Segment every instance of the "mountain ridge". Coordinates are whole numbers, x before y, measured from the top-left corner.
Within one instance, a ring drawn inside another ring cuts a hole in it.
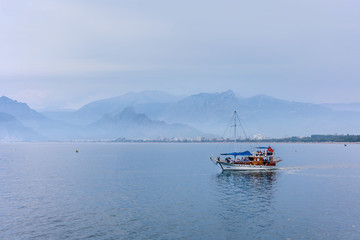
[[[117,97],[98,100],[87,104],[71,114],[76,114],[63,120],[62,115],[45,116],[28,107],[26,103],[20,103],[5,97],[0,97],[0,110],[12,115],[25,126],[29,127],[50,139],[59,140],[84,139],[106,139],[128,137],[145,138],[188,136],[216,136],[223,136],[224,131],[231,121],[231,116],[236,109],[240,120],[249,136],[260,133],[268,137],[303,136],[314,134],[345,133],[357,134],[360,128],[360,112],[352,111],[338,111],[324,105],[283,100],[262,94],[247,98],[239,96],[233,91],[229,90],[224,92],[206,93],[200,93],[182,97],[172,97],[167,93],[147,91],[143,93],[147,96],[142,96],[142,92],[125,94]],[[74,116],[79,117],[78,121],[74,120]],[[93,115],[90,119],[88,114]]]
[[[89,125],[87,129],[92,129],[96,136],[110,136],[114,139],[119,137],[131,139],[136,138],[147,138],[170,137],[192,137],[205,135],[205,134],[189,126],[182,124],[168,124],[163,121],[159,121],[150,119],[146,114],[140,114],[136,113],[134,109],[130,107],[128,107],[118,114],[113,116],[106,114],[99,120]]]
[[[6,141],[9,142],[16,141],[43,141],[47,140],[46,138],[30,128],[25,126],[13,116],[9,114],[2,112],[0,112],[0,141],[2,142]]]

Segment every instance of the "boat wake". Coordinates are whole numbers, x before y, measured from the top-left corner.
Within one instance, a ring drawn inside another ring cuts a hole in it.
[[[355,168],[360,168],[360,164],[355,165],[351,164],[347,165],[341,164],[343,165],[326,165],[318,166],[320,165],[306,166],[301,166],[283,167],[278,167],[277,170],[289,171],[290,170],[300,170],[317,169],[338,169]]]

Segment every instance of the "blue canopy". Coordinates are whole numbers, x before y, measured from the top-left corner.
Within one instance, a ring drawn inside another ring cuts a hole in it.
[[[242,152],[238,152],[226,153],[220,154],[222,155],[226,155],[241,156],[248,156],[252,155],[249,151],[246,151]]]

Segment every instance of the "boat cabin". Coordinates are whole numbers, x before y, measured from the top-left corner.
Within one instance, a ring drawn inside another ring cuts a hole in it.
[[[240,152],[226,153],[220,155],[226,155],[225,159],[221,160],[219,156],[217,160],[221,162],[224,162],[232,164],[253,165],[255,165],[276,166],[276,161],[274,161],[274,151],[270,146],[268,147],[256,147],[259,149],[263,149],[263,151],[259,150],[253,153],[248,152],[250,151]],[[234,159],[232,159],[228,156],[234,156]]]

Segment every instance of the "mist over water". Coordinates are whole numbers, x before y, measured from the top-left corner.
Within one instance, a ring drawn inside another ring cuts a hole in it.
[[[226,144],[167,144],[81,143],[0,143],[0,239],[83,239],[87,238],[106,239],[299,239],[360,239],[360,189],[358,185],[360,174],[359,144],[351,144],[346,147],[342,144],[270,144],[283,160],[276,171],[252,172],[223,172],[209,160],[210,155],[228,151],[234,146]],[[239,149],[248,150],[247,144],[239,144]]]

